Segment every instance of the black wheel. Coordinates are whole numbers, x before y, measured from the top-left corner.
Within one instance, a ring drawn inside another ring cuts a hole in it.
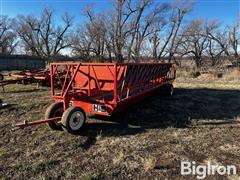
[[[164,85],[162,89],[164,94],[165,95],[170,97],[173,96],[174,92],[174,88],[172,84],[168,84]]]
[[[3,81],[4,80],[4,76],[0,73],[0,81]]]
[[[46,111],[45,116],[46,119],[57,117],[61,117],[64,111],[63,107],[63,103],[61,102],[56,102],[58,103],[54,103],[50,105]],[[58,122],[49,122],[48,125],[52,130],[62,130],[62,127],[60,121]]]
[[[84,127],[86,119],[86,116],[83,110],[79,107],[69,107],[63,114],[61,122],[63,127],[63,130],[69,133],[74,134],[78,134],[83,127]]]
[[[22,81],[21,79],[21,84],[26,85],[27,84],[27,80],[23,79]]]

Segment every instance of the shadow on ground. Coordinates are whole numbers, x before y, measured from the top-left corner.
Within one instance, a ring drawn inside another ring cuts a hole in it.
[[[186,128],[190,124],[192,120],[197,120],[201,119],[208,120],[229,120],[240,116],[240,90],[225,90],[207,89],[201,88],[203,89],[175,89],[175,93],[174,97],[166,97],[159,95],[152,96],[130,107],[111,118],[107,118],[99,120],[99,118],[89,120],[85,128],[80,134],[88,137],[87,141],[82,146],[87,149],[96,142],[96,138],[99,134],[102,136],[122,136],[145,132],[148,129],[158,129],[171,127],[178,128]]]

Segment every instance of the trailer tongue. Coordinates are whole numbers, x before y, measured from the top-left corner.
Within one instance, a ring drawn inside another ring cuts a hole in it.
[[[160,89],[164,90],[167,95],[171,96],[173,93],[173,88],[172,84],[176,75],[176,65],[173,63],[96,63],[71,63],[67,62],[65,63],[51,63],[50,66],[51,93],[55,103],[53,104],[47,109],[44,120],[16,124],[14,128],[22,128],[33,125],[48,123],[51,129],[58,130],[64,130],[73,134],[78,133],[84,125],[86,120],[86,116],[101,115],[110,116],[154,93],[158,93]],[[58,83],[56,88],[56,78]]]
[[[19,130],[17,129],[22,129],[29,126],[32,126],[40,124],[52,122],[61,121],[61,117],[55,117],[53,118],[45,119],[41,120],[37,120],[32,122],[25,121],[21,123],[18,123],[13,126],[12,131]]]

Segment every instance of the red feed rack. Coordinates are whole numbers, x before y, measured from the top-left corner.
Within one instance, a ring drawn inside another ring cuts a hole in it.
[[[14,126],[14,130],[30,126],[46,123],[54,130],[64,130],[70,133],[75,134],[81,130],[84,125],[86,120],[86,116],[101,115],[110,116],[115,113],[116,113],[132,104],[137,102],[145,97],[157,92],[161,89],[165,90],[170,95],[172,95],[173,89],[172,82],[174,81],[176,74],[176,65],[173,63],[138,63],[134,64],[126,63],[83,63],[75,62],[71,63],[68,62],[64,63],[50,63],[50,70],[51,93],[55,101],[47,110],[45,115],[45,119],[31,122],[18,123]]]
[[[93,115],[97,114],[104,115],[110,115],[147,96],[148,95],[153,93],[162,86],[167,83],[172,83],[175,78],[176,65],[171,63],[135,63],[131,64],[101,63],[52,63],[50,66],[50,70],[52,93],[55,100],[64,102],[64,111],[71,106],[79,106],[89,115]],[[54,79],[58,79],[60,85],[60,89],[58,93],[54,85]],[[65,74],[65,77],[60,76],[64,70]]]

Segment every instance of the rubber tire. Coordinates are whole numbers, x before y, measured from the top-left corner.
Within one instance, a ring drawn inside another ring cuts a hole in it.
[[[4,80],[4,76],[0,73],[0,81],[3,81]]]
[[[57,102],[52,104],[51,104],[46,111],[45,116],[46,120],[47,119],[55,117],[62,116],[63,112],[63,103],[61,102]],[[61,131],[63,130],[61,124],[59,124],[55,122],[49,122],[48,125],[52,130],[57,130]],[[60,109],[61,107],[62,109],[62,114],[57,115],[57,116],[55,115],[56,111]]]
[[[71,134],[74,134],[75,135],[80,133],[80,130],[82,130],[85,124],[86,120],[86,116],[84,112],[80,107],[72,106],[73,107],[69,107],[63,114],[61,122],[62,124],[63,130]],[[83,116],[84,117],[82,126],[79,129],[75,130],[71,128],[69,124],[71,117],[73,114],[74,113],[78,111],[81,112]]]
[[[21,80],[21,84],[26,85],[27,84],[27,80],[23,80],[25,79]]]
[[[172,84],[167,84],[163,86],[163,91],[165,96],[172,97],[174,93],[174,88]]]

